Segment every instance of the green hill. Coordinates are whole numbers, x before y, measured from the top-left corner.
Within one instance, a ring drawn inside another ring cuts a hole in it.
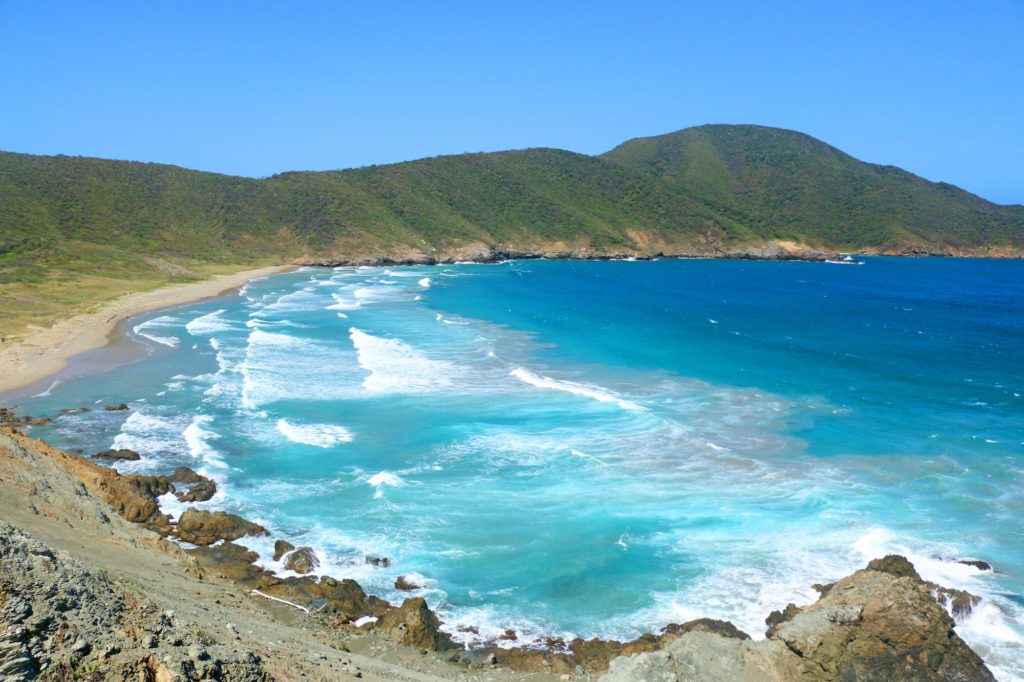
[[[127,291],[245,266],[292,260],[323,262],[463,258],[499,252],[589,256],[615,254],[756,255],[777,241],[820,250],[1021,254],[1024,250],[1024,206],[998,206],[950,185],[930,182],[897,168],[864,163],[804,134],[755,126],[701,126],[662,136],[633,140],[597,157],[550,149],[458,155],[343,171],[286,173],[263,179],[239,178],[163,165],[76,157],[0,153],[0,319],[0,333],[9,333]]]
[[[1001,207],[949,184],[930,182],[901,169],[862,162],[837,149],[802,133],[758,126],[705,125],[662,136],[630,140],[601,156],[605,159],[641,173],[657,176],[691,193],[716,210],[730,216],[762,237],[802,240],[844,250],[901,250],[909,247],[953,252],[993,246],[1024,246],[1024,207]]]

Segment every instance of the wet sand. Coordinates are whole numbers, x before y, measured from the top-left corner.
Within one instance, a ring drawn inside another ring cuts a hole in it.
[[[294,269],[294,265],[281,265],[243,271],[189,284],[167,286],[155,290],[130,294],[103,305],[97,310],[76,315],[61,321],[46,329],[39,329],[19,338],[0,344],[0,398],[11,398],[20,388],[33,387],[68,367],[69,359],[117,342],[121,335],[117,333],[118,325],[137,314],[167,307],[189,303],[227,293],[253,279]],[[83,356],[82,363],[88,363],[91,359]]]

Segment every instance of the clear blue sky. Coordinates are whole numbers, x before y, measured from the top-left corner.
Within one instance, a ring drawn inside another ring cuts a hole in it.
[[[949,181],[1001,203],[1024,203],[1024,0],[961,2],[599,2],[254,2],[61,2],[0,0],[0,149],[43,154],[64,153],[172,163],[200,169],[256,176],[287,170],[341,168],[459,152],[549,146],[596,154],[632,137],[657,134],[707,122],[754,123],[802,130],[865,160],[898,165],[931,179]]]

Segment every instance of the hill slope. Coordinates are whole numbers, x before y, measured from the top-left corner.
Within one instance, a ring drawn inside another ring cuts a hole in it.
[[[949,185],[932,183],[897,168],[863,163],[817,140],[795,132],[752,126],[701,126],[658,137],[632,140],[599,157],[549,149],[458,155],[343,171],[286,173],[263,179],[239,178],[163,165],[76,157],[0,153],[0,318],[0,333],[51,320],[56,315],[123,292],[232,269],[293,259],[309,262],[408,260],[484,257],[499,252],[588,256],[620,254],[732,255],[778,253],[775,243],[786,242],[785,249],[1024,254],[1024,207],[996,205]]]
[[[758,126],[705,125],[662,136],[630,140],[601,156],[630,169],[666,180],[748,227],[763,238],[775,237],[813,241],[844,250],[900,250],[910,247],[948,251],[997,246],[1022,246],[1022,207],[1001,207],[951,185],[930,182],[898,168],[861,162],[837,149],[802,133]]]

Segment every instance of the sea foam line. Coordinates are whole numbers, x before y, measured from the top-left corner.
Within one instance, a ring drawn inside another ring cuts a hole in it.
[[[590,384],[563,380],[558,380],[548,377],[539,375],[523,367],[519,367],[508,373],[521,381],[538,388],[557,390],[580,396],[587,397],[605,403],[614,403],[623,409],[632,410],[646,410],[641,405],[624,399],[604,388]]]
[[[282,418],[277,421],[276,426],[278,431],[289,440],[293,442],[323,448],[327,448],[337,444],[351,442],[354,437],[350,430],[342,426],[327,424],[311,424],[301,425],[293,424]]]

